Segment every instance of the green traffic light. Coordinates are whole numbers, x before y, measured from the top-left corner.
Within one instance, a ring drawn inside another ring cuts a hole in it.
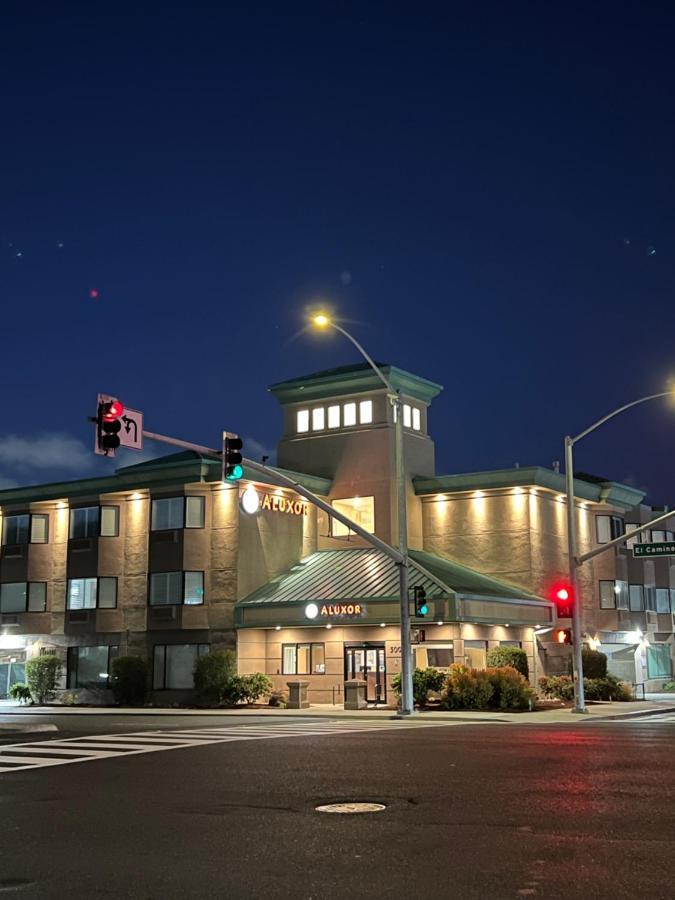
[[[422,616],[426,616],[428,612],[428,607],[425,603],[419,608],[419,615]]]
[[[235,464],[234,466],[229,467],[228,471],[226,475],[226,479],[232,481],[240,480],[243,477],[244,473],[243,467],[239,464]]]

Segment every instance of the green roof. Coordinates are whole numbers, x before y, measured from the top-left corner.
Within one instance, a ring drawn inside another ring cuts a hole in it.
[[[274,384],[269,387],[269,391],[283,404],[308,401],[337,396],[360,393],[384,388],[383,382],[367,363],[329,369]],[[375,363],[396,390],[407,396],[428,403],[444,389],[441,385],[386,363]]]
[[[222,476],[222,464],[219,456],[199,453],[191,449],[135,464],[118,468],[112,475],[61,482],[24,486],[0,491],[0,505],[4,506],[78,497],[94,497],[98,495],[145,488],[163,488],[201,482],[207,483],[220,481]],[[331,480],[279,468],[278,471],[291,477],[304,486],[316,493],[326,495],[330,492]],[[244,480],[273,484],[277,484],[273,477],[274,468],[270,467],[269,479],[244,466]]]
[[[387,601],[396,600],[399,595],[399,575],[397,565],[382,552],[373,548],[357,548],[345,550],[326,550],[318,551],[301,560],[280,576],[257,589],[238,602],[237,606],[255,606],[275,604],[303,604],[308,602]],[[420,551],[410,551],[409,587],[421,586],[432,596],[458,595],[464,597],[527,601],[548,604],[544,600],[526,591],[433,554]]]
[[[415,494],[420,495],[506,488],[518,486],[535,486],[549,489],[562,494],[566,493],[565,475],[550,469],[533,466],[451,475],[436,476],[431,478],[417,478],[413,479]],[[639,505],[646,493],[616,482],[599,480],[591,483],[586,475],[584,478],[574,477],[574,494],[578,498],[626,509]]]

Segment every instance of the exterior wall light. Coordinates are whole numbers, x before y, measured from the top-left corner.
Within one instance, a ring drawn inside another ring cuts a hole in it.
[[[318,605],[314,603],[310,603],[306,605],[305,610],[304,610],[306,618],[314,620],[318,616],[319,610]]]
[[[241,500],[241,504],[244,511],[245,512],[250,515],[254,514],[258,511],[260,503],[259,495],[251,483],[248,486],[242,495]]]

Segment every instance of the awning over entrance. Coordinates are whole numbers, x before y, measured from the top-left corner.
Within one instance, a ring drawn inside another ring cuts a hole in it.
[[[373,547],[352,549],[318,551],[308,556],[277,578],[260,587],[236,604],[236,627],[294,627],[332,623],[353,624],[394,623],[399,621],[398,606],[398,565]],[[430,609],[428,620],[450,622],[471,622],[487,624],[540,625],[554,622],[553,604],[520,589],[430,553],[410,550],[410,587],[422,586],[426,591]]]

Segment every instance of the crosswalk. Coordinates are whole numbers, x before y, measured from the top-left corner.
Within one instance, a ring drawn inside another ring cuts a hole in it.
[[[287,722],[231,726],[145,731],[122,734],[98,735],[12,744],[0,746],[0,773],[56,766],[122,756],[132,756],[147,753],[238,741],[265,740],[294,737],[325,736],[354,733],[399,731],[403,729],[443,727],[446,723],[395,721],[390,720],[352,723],[343,721]]]

